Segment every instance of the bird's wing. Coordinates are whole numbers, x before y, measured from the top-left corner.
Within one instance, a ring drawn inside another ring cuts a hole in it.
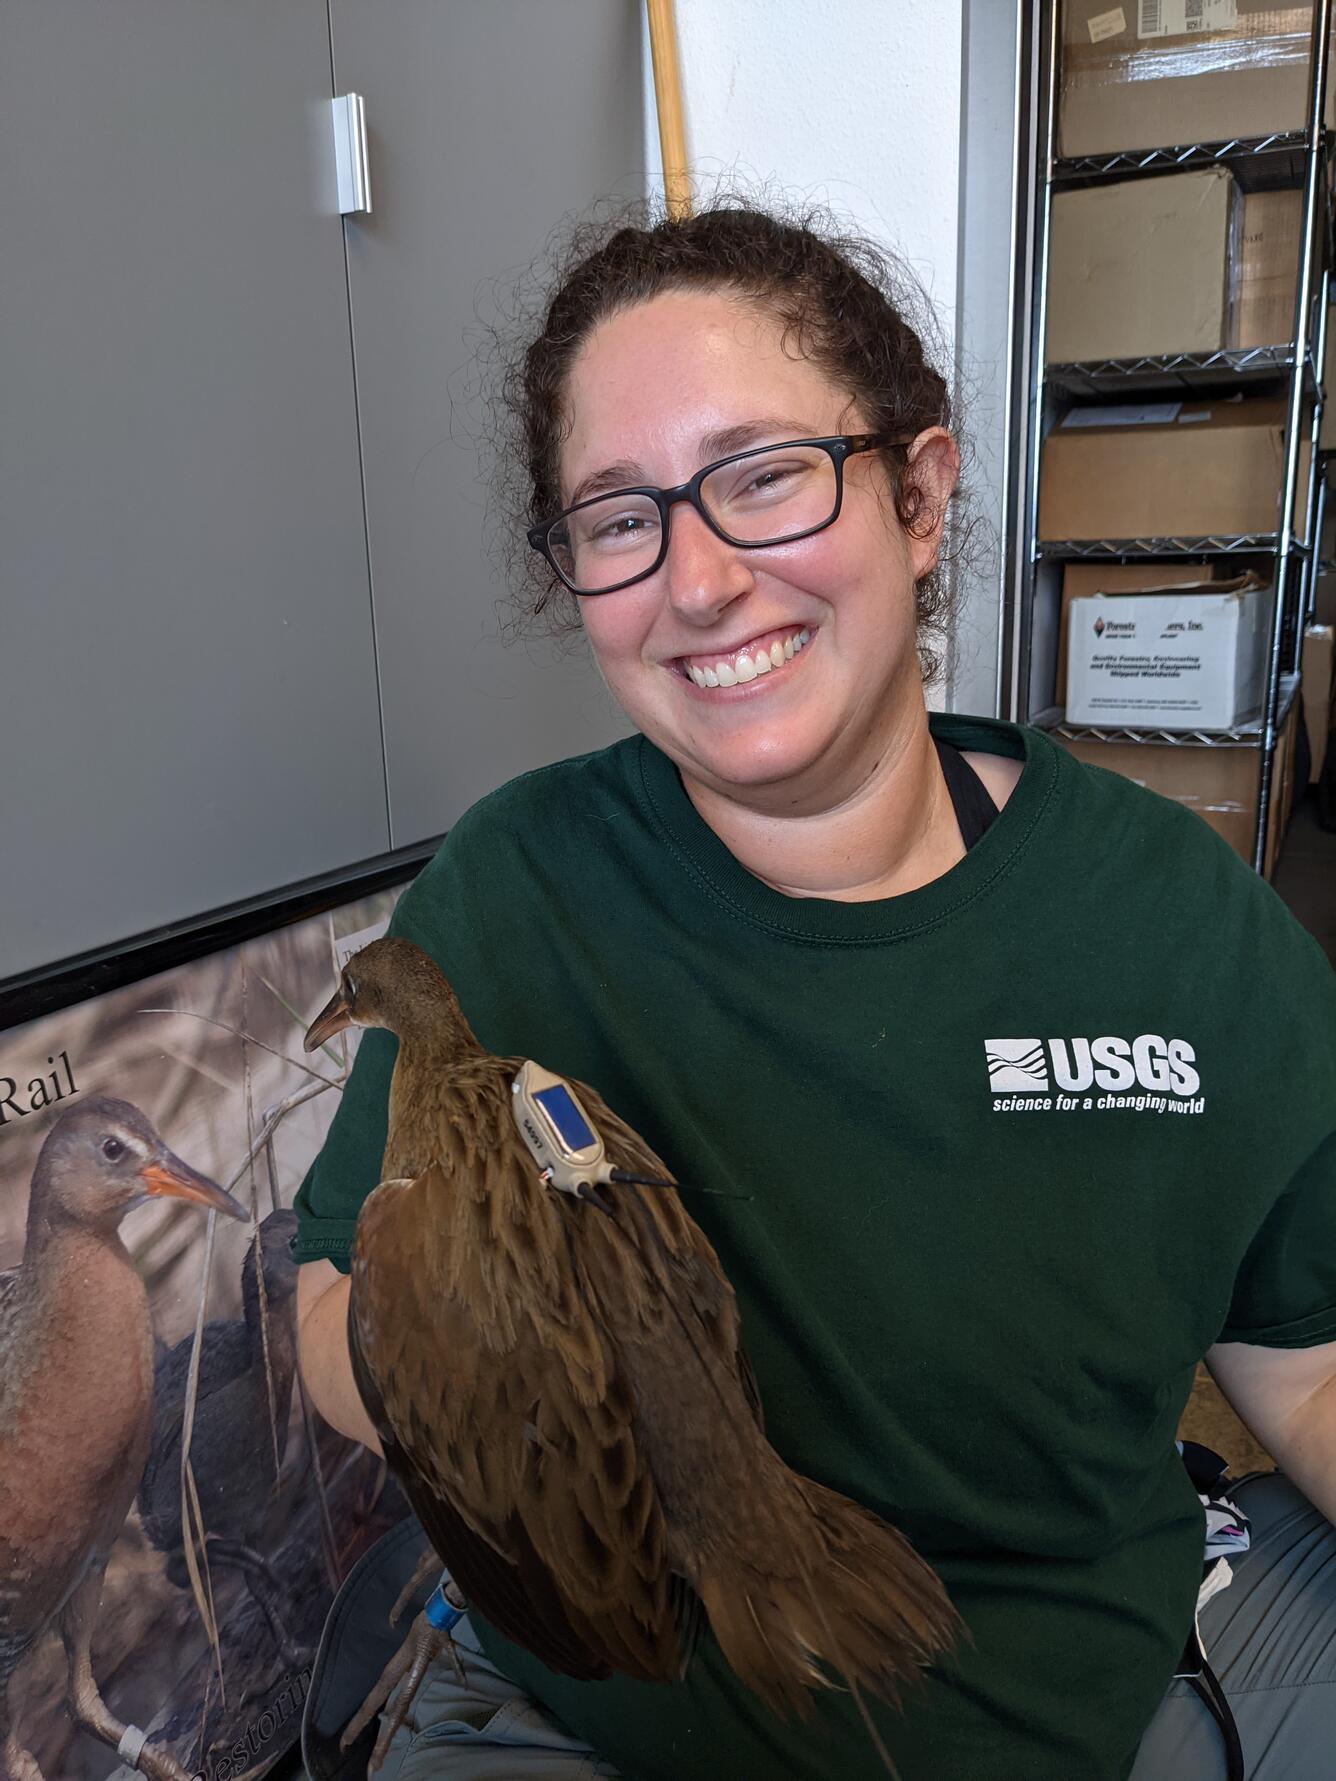
[[[246,1325],[238,1320],[216,1320],[204,1326],[191,1435],[191,1464],[206,1526],[213,1533],[235,1532],[258,1520],[275,1477],[275,1448],[284,1452],[291,1376],[284,1368],[285,1353],[276,1339],[273,1360],[276,1425],[271,1433],[269,1400],[265,1377],[253,1354]],[[155,1362],[153,1428],[150,1450],[137,1494],[141,1513],[153,1544],[164,1549],[181,1541],[181,1454],[184,1436],[184,1410],[194,1340],[186,1336],[172,1349],[161,1343]]]
[[[611,1337],[589,1299],[572,1233],[590,1209],[543,1187],[510,1122],[507,1085],[502,1119],[490,1107],[472,1107],[465,1136],[446,1135],[443,1159],[414,1181],[383,1183],[363,1206],[353,1251],[349,1338],[358,1388],[417,1515],[468,1600],[500,1630],[562,1673],[593,1679],[615,1669],[650,1680],[681,1673],[683,1620],[692,1604],[666,1564],[663,1509],[636,1425],[637,1403]]]
[[[740,1385],[747,1408],[759,1429],[763,1426],[763,1411],[754,1371],[742,1345],[735,1296],[711,1243],[687,1212],[677,1192],[624,1186],[607,1190],[619,1227],[633,1240],[635,1247],[663,1284],[674,1288],[667,1300],[642,1300],[642,1311],[661,1323],[675,1305],[690,1308],[689,1331],[699,1328],[700,1340],[710,1358],[720,1357]],[[614,1167],[654,1179],[673,1179],[671,1172],[645,1141],[586,1084],[577,1084],[578,1093],[601,1136]],[[588,1234],[597,1241],[598,1228],[591,1224]]]

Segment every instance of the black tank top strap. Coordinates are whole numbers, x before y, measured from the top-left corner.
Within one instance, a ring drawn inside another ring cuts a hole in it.
[[[967,851],[979,841],[999,814],[997,806],[978,774],[957,748],[934,737],[938,757],[959,827],[964,846]]]

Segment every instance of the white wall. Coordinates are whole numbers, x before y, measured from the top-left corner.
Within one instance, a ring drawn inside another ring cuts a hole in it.
[[[724,0],[676,0],[677,32],[689,164],[697,175],[774,183],[790,195],[826,202],[901,256],[925,287],[947,342],[964,352],[967,392],[980,382],[970,363],[969,305],[961,315],[966,250],[962,226],[965,163],[969,0]],[[987,713],[994,711],[998,596],[994,554],[985,550],[976,572],[966,579],[962,616],[946,679],[934,691],[932,702]],[[645,37],[646,159],[653,185],[662,177],[647,32]],[[975,497],[986,536],[1002,509],[989,487]],[[1009,96],[1015,82],[1004,58],[986,71],[990,85]],[[985,470],[999,454],[992,439],[979,442]],[[1005,0],[981,0],[1007,18]],[[990,431],[1003,425],[1000,414],[983,416]],[[984,74],[975,58],[976,84]]]
[[[676,0],[677,36],[689,160],[695,172],[775,179],[793,193],[829,202],[852,216],[859,226],[905,255],[947,323],[953,318],[956,288],[962,27],[960,8],[950,0],[725,0]],[[656,175],[661,167],[652,82],[646,50],[646,161]]]

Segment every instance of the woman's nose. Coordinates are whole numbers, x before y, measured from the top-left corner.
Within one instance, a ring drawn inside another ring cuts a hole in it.
[[[723,609],[755,586],[754,576],[743,551],[729,544],[712,531],[700,514],[683,501],[672,510],[670,533],[664,567],[668,602],[688,623],[711,624]]]

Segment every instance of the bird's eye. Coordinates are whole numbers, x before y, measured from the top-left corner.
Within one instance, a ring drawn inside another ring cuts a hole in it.
[[[117,1137],[111,1136],[105,1139],[101,1147],[104,1156],[113,1161],[118,1159],[124,1154],[125,1146]]]
[[[357,993],[356,983],[351,976],[345,975],[344,986],[347,994],[355,999]]]

